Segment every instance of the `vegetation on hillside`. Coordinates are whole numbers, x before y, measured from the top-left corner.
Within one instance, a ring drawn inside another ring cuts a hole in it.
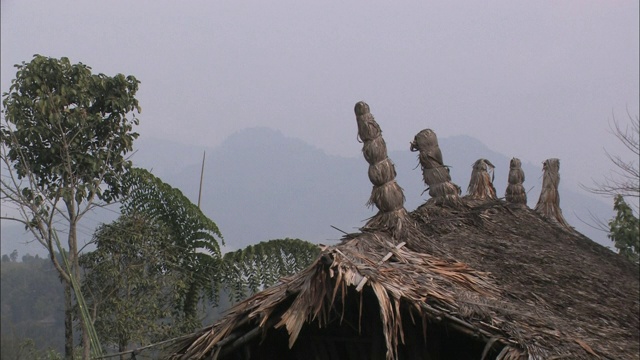
[[[64,340],[64,296],[63,289],[60,285],[60,280],[49,259],[44,259],[27,254],[22,257],[22,262],[18,261],[18,253],[14,252],[13,262],[6,253],[2,257],[0,272],[0,300],[2,304],[0,314],[2,331],[0,335],[0,359],[27,359],[48,358],[49,349],[55,352],[63,352]]]

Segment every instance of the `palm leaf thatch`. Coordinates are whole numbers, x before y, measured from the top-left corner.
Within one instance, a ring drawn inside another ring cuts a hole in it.
[[[493,185],[493,170],[495,167],[488,159],[478,159],[473,165],[472,172],[468,189],[468,199],[481,200],[496,199],[496,191]]]
[[[428,201],[412,212],[389,205],[390,211],[379,210],[377,226],[369,226],[376,216],[359,233],[346,235],[336,246],[322,246],[318,258],[307,268],[250,297],[231,308],[221,320],[183,339],[173,350],[170,359],[280,359],[291,360],[372,359],[376,360],[415,359],[638,359],[640,352],[640,282],[637,265],[531,209],[512,205],[499,199],[487,197],[482,201],[466,197],[454,200],[459,206],[443,206],[444,202]],[[356,113],[360,138],[366,143],[380,137],[381,132],[365,103],[357,103]],[[421,151],[421,157],[432,159],[422,169],[444,169],[439,152],[432,149],[423,157],[424,148],[416,139],[411,147]],[[406,215],[405,229],[399,232],[390,218]],[[546,169],[558,166],[552,160]],[[378,156],[376,164],[387,159]]]
[[[235,330],[249,324],[262,332],[266,327],[283,328],[287,331],[289,349],[294,346],[303,326],[309,322],[315,323],[321,328],[337,321],[335,308],[344,308],[349,287],[362,294],[364,288],[371,290],[380,305],[379,314],[382,320],[387,359],[398,359],[396,349],[404,336],[401,308],[408,300],[415,317],[424,317],[431,313],[441,314],[443,309],[456,309],[460,312],[472,313],[476,310],[458,303],[459,298],[481,301],[495,300],[498,291],[488,274],[474,270],[462,263],[449,259],[444,260],[428,254],[411,251],[404,242],[397,244],[389,233],[365,233],[352,238],[345,239],[341,245],[333,247],[324,247],[321,256],[309,267],[295,276],[282,279],[280,283],[253,296],[231,309],[221,322],[201,332],[173,357],[181,359],[201,358],[206,354],[218,352],[229,345],[229,341],[223,342],[223,338],[239,339],[233,335]],[[283,302],[289,304],[286,309],[281,306]],[[414,286],[422,283],[424,287]]]
[[[419,152],[419,161],[422,169],[423,179],[428,188],[429,194],[431,197],[430,202],[452,206],[460,205],[459,195],[461,191],[459,186],[453,183],[450,176],[448,167],[444,165],[441,151],[439,147],[436,134],[430,129],[424,129],[416,135],[411,143],[410,150]]]
[[[567,228],[571,229],[571,227],[564,218],[560,206],[560,198],[558,190],[560,179],[559,171],[560,163],[559,159],[551,158],[543,162],[543,181],[540,196],[538,202],[535,207],[535,210],[543,216]]]
[[[363,155],[369,166],[368,175],[373,186],[371,195],[367,205],[377,207],[379,212],[368,221],[364,229],[387,229],[397,234],[407,230],[408,214],[404,207],[405,196],[402,189],[395,180],[396,174],[395,167],[392,161],[388,158],[386,144],[382,136],[382,131],[370,111],[369,105],[361,101],[356,104],[354,109],[358,131],[358,138],[363,141]]]
[[[481,341],[480,352],[489,346],[487,359],[562,359],[638,358],[640,315],[638,269],[636,265],[579,234],[567,232],[528,208],[514,208],[499,200],[482,203],[462,198],[466,211],[426,203],[410,214],[420,231],[410,235],[405,243],[387,231],[367,231],[347,236],[337,246],[323,247],[320,255],[310,267],[249,298],[233,307],[221,321],[198,332],[177,347],[172,359],[203,359],[215,354],[222,359],[248,349],[251,359],[264,359],[261,353],[273,352],[286,359],[307,359],[312,345],[331,349],[326,355],[317,354],[311,358],[324,359],[346,357],[354,359],[405,359],[410,351],[419,352],[435,348],[442,333],[456,332]],[[338,332],[343,327],[354,329],[349,334]],[[344,345],[362,355],[350,354]],[[376,348],[375,342],[385,345]]]
[[[505,200],[509,203],[517,205],[526,206],[527,202],[527,194],[523,185],[525,179],[525,175],[521,165],[521,161],[517,158],[513,157],[510,162],[510,168],[508,176],[508,183],[507,188],[505,192]]]

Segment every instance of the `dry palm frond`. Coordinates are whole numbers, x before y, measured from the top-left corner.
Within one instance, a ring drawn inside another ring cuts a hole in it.
[[[564,218],[560,206],[560,199],[558,189],[560,179],[559,170],[560,164],[559,159],[553,158],[546,160],[543,164],[543,181],[542,188],[538,202],[535,208],[536,211],[545,217],[567,228],[571,228]]]
[[[375,185],[380,186],[386,183],[388,183],[394,180],[396,176],[395,166],[392,161],[388,158],[374,164],[370,165],[368,172],[369,180]]]
[[[510,162],[510,168],[508,178],[508,185],[505,194],[505,198],[507,202],[514,204],[518,204],[526,206],[527,200],[527,195],[523,183],[525,180],[525,175],[522,169],[521,165],[521,161],[517,158],[512,158]]]
[[[362,151],[365,159],[369,164],[368,176],[373,186],[372,192],[367,205],[371,206],[375,205],[380,211],[365,225],[365,228],[386,229],[396,234],[411,221],[408,217],[404,205],[405,197],[402,189],[395,180],[396,174],[393,162],[388,158],[386,144],[382,136],[382,131],[371,113],[368,105],[363,102],[358,102],[354,109],[358,126],[358,137],[364,142]]]
[[[370,164],[374,164],[378,162],[382,161],[387,158],[387,150],[386,143],[381,135],[370,140],[364,141],[362,150],[365,160]]]
[[[358,137],[364,142],[370,141],[380,136],[382,132],[379,126],[370,112],[369,105],[362,101],[357,103],[354,109],[356,116],[357,123],[358,127]]]
[[[460,192],[460,188],[451,181],[449,170],[443,163],[442,154],[439,147],[436,134],[430,129],[425,129],[418,133],[411,144],[410,151],[419,151],[419,160],[423,173],[423,179],[425,183],[429,188],[429,194],[433,199],[436,204],[456,206],[461,204],[459,196]]]
[[[381,211],[369,220],[364,228],[369,231],[386,231],[393,235],[395,239],[403,239],[415,229],[415,225],[405,208],[401,208],[395,211],[385,212]],[[411,240],[418,239],[415,238]]]
[[[450,182],[442,182],[434,185],[429,188],[429,195],[433,198],[429,200],[435,200],[435,203],[440,204],[446,204],[447,202],[453,203],[459,201],[459,197],[460,189],[457,185]],[[448,201],[439,202],[440,199],[444,199]]]
[[[443,167],[441,149],[440,151],[439,147],[434,149],[430,148],[424,151],[420,151],[419,156],[419,161],[423,169],[432,169],[439,168]],[[413,145],[411,148],[414,149]]]
[[[368,204],[374,204],[381,212],[391,212],[397,210],[402,209],[405,199],[402,188],[394,180],[381,185],[377,185],[373,187],[370,199]]]
[[[492,182],[492,175],[495,167],[489,160],[483,159],[479,159],[473,164],[473,168],[468,189],[468,198],[476,200],[481,200],[496,199],[496,191]]]
[[[331,312],[342,311],[357,315],[364,301],[374,300],[377,307],[354,318],[365,319],[375,316],[381,325],[374,330],[383,336],[387,360],[402,356],[400,348],[408,323],[421,324],[442,320],[453,331],[477,337],[498,354],[488,354],[489,358],[513,360],[558,358],[593,359],[610,353],[610,358],[637,358],[638,339],[633,330],[638,328],[637,266],[584,238],[551,226],[532,210],[515,211],[499,202],[460,209],[423,205],[407,218],[416,220],[418,228],[411,225],[404,240],[400,241],[384,226],[348,236],[338,245],[324,248],[319,258],[308,268],[255,295],[236,305],[218,322],[183,342],[172,358],[191,359],[214,358],[213,353],[227,359],[239,352],[239,339],[256,335],[253,345],[259,347],[261,333],[265,342],[276,341],[296,346],[303,343],[305,329],[328,328]],[[478,211],[492,210],[490,217],[482,219],[482,226],[477,225]],[[558,243],[550,240],[563,236],[570,240]],[[283,327],[288,335],[282,338],[276,327]],[[401,209],[396,216],[385,213],[396,220],[402,218]],[[426,347],[432,341],[425,332]],[[454,222],[454,232],[447,226]]]
[[[361,234],[334,247],[326,248],[321,255],[310,267],[291,277],[283,279],[280,284],[256,294],[233,307],[221,321],[186,341],[171,358],[176,359],[200,359],[215,353],[223,347],[231,345],[229,339],[235,339],[248,332],[247,328],[266,332],[271,328],[286,327],[290,348],[294,345],[303,326],[315,321],[321,327],[327,324],[327,317],[337,301],[345,304],[346,289],[350,287],[361,293],[366,286],[370,288],[378,301],[382,330],[386,342],[387,360],[398,359],[397,349],[403,338],[401,302],[408,301],[414,304],[418,316],[426,316],[418,305],[428,300],[432,304],[440,304],[454,309],[458,307],[456,297],[466,293],[465,298],[484,297],[489,304],[498,295],[498,290],[486,273],[477,271],[464,264],[450,260],[441,260],[429,254],[415,252],[407,248],[404,243],[394,244],[395,239],[387,232],[373,232]],[[282,309],[282,303],[289,303],[286,308]],[[486,311],[480,306],[479,313]]]
[[[526,353],[524,353],[520,350],[516,348],[509,346],[505,346],[501,352],[500,352],[496,358],[496,360],[524,360],[529,358]]]
[[[428,186],[431,186],[446,183],[450,183],[451,180],[448,168],[444,167],[438,167],[434,168],[423,168],[422,172],[424,181],[427,184],[432,184]]]

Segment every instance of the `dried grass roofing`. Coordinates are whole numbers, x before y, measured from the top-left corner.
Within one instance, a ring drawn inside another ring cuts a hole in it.
[[[531,209],[511,206],[498,199],[480,203],[463,199],[463,206],[456,209],[426,203],[409,214],[402,235],[395,238],[386,231],[369,228],[360,233],[346,236],[339,245],[324,248],[320,256],[310,267],[251,297],[233,307],[219,322],[204,329],[182,343],[174,358],[196,358],[218,352],[249,332],[261,332],[284,326],[290,335],[290,344],[294,343],[301,327],[312,321],[323,324],[330,309],[344,296],[346,287],[362,288],[371,286],[379,304],[389,359],[395,358],[394,347],[403,340],[399,306],[408,306],[424,318],[440,318],[461,330],[471,332],[488,342],[498,340],[504,347],[502,358],[638,359],[640,350],[640,311],[638,266],[576,232],[562,227],[545,219]]]
[[[472,334],[486,342],[485,352],[498,342],[501,349],[495,359],[608,358],[640,358],[640,288],[638,266],[574,231],[562,218],[557,190],[559,159],[546,160],[542,193],[535,212],[519,201],[510,204],[497,199],[487,169],[494,166],[482,158],[475,164],[469,196],[458,198],[459,187],[451,182],[433,131],[426,129],[417,134],[410,150],[420,152],[419,158],[432,198],[410,214],[403,207],[404,195],[395,181],[395,169],[388,159],[380,128],[366,103],[358,102],[355,107],[359,138],[364,141],[363,154],[370,166],[369,177],[374,185],[370,202],[381,210],[358,233],[345,236],[339,245],[324,248],[317,260],[306,269],[234,306],[220,321],[188,338],[178,346],[172,358],[215,358],[277,328],[286,328],[290,349],[305,325],[328,326],[331,313],[345,308],[345,296],[360,291],[360,311],[365,287],[369,297],[375,297],[389,360],[398,358],[398,345],[404,342],[403,323],[420,318],[425,332],[427,320],[443,321],[460,333]],[[524,180],[524,174],[515,174],[518,179]]]

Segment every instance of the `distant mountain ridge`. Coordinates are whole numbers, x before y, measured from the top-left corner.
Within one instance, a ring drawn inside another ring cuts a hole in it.
[[[346,232],[353,232],[376,213],[365,206],[370,194],[372,186],[367,177],[367,164],[362,156],[346,157],[331,155],[298,139],[286,137],[279,131],[267,128],[250,128],[233,134],[217,147],[210,148],[141,137],[136,143],[136,152],[132,158],[135,166],[147,168],[164,181],[179,189],[196,204],[198,197],[198,189],[203,151],[206,151],[204,181],[201,205],[203,212],[217,223],[226,241],[226,250],[232,250],[265,240],[289,237],[329,244],[335,243],[343,234],[331,227],[332,225]],[[489,159],[496,167],[494,184],[499,196],[503,196],[506,188],[510,157],[493,151],[476,139],[467,135],[439,139],[445,164],[451,167],[452,180],[466,192],[473,162],[479,158]],[[603,202],[581,193],[581,189],[566,188],[560,183],[561,206],[567,221],[579,231],[603,245],[611,246],[606,234],[593,229],[577,219],[590,220],[591,214],[606,221],[612,217],[613,211]],[[407,145],[406,151],[390,151],[389,156],[396,166],[398,183],[404,190],[406,199],[405,207],[411,211],[428,199],[417,159],[417,154],[410,152]],[[538,200],[541,184],[541,166],[524,162],[523,166],[526,176],[524,186],[528,191],[528,204],[532,208]],[[2,253],[9,253],[16,247],[5,243],[6,237],[20,237],[21,229],[6,230],[3,225]],[[94,215],[95,220],[111,221],[113,214]],[[84,236],[90,232],[88,224]]]
[[[366,207],[372,186],[367,177],[367,164],[362,156],[346,157],[331,155],[298,139],[284,136],[281,132],[268,128],[249,128],[233,134],[217,147],[207,149],[202,200],[202,210],[218,224],[230,248],[236,248],[272,238],[297,237],[316,242],[330,242],[339,239],[343,235],[330,227],[335,226],[350,233],[363,225],[365,220],[376,213]],[[487,158],[496,166],[494,184],[500,197],[506,189],[510,157],[493,151],[476,139],[467,135],[439,139],[445,163],[450,166],[453,181],[466,191],[470,177],[472,164],[479,158]],[[565,188],[561,182],[561,206],[569,223],[588,236],[604,245],[609,246],[606,234],[594,230],[577,219],[590,220],[589,212],[603,219],[609,219],[613,213],[606,204],[574,189]],[[396,166],[398,183],[403,187],[406,198],[405,208],[411,211],[428,199],[417,159],[417,154],[410,152],[407,145],[407,151],[390,151],[389,156]],[[190,198],[196,202],[203,147],[189,147],[189,155],[173,175],[161,176],[164,180],[181,189]],[[529,207],[534,207],[540,194],[542,158],[539,165],[523,162],[526,179],[524,185],[528,192]],[[148,167],[148,155],[157,154],[160,148],[171,152],[171,146],[152,140],[140,140],[140,152],[134,160],[140,166]],[[185,144],[176,148],[176,154],[187,154]]]

